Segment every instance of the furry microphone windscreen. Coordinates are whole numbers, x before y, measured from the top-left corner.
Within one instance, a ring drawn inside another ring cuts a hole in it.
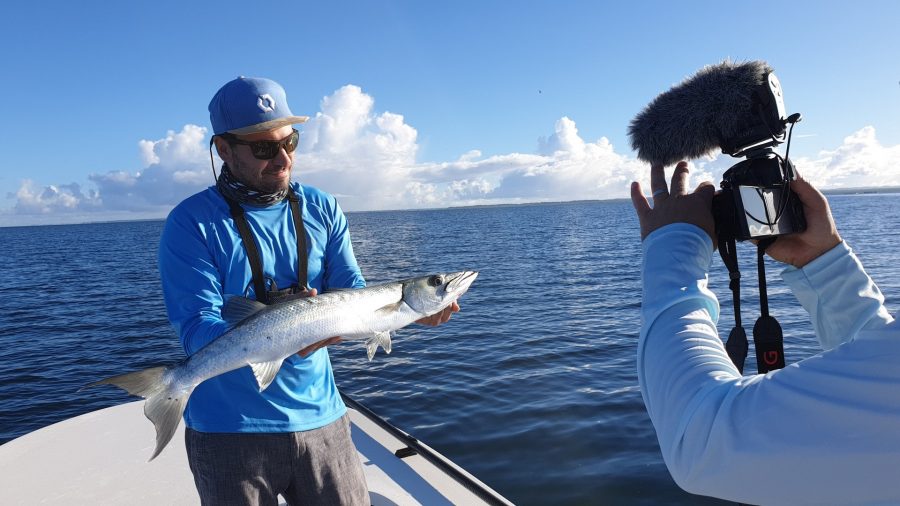
[[[671,165],[681,160],[698,158],[720,148],[726,140],[734,138],[747,130],[754,120],[751,109],[755,89],[767,82],[767,74],[773,71],[764,61],[755,61],[737,63],[725,61],[719,64],[704,67],[694,75],[664,93],[660,94],[633,119],[629,127],[632,148],[637,151],[639,159],[654,164]]]

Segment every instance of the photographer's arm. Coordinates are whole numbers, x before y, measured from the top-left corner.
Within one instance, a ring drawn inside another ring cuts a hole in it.
[[[808,226],[804,233],[779,237],[767,251],[768,256],[790,265],[781,275],[810,315],[818,338],[823,348],[827,350],[854,339],[862,329],[876,329],[893,320],[883,305],[884,298],[848,245],[842,241],[838,233],[826,198],[803,178],[792,181],[792,188],[803,204]]]
[[[872,279],[866,274],[861,263],[847,244],[843,242],[800,269],[789,267],[782,272],[782,277],[810,316],[816,334],[823,348],[828,350],[854,339],[864,337],[867,330],[878,330],[894,320],[883,305],[884,297]]]
[[[895,478],[900,435],[895,429],[900,420],[900,331],[895,324],[869,331],[869,337],[769,374],[742,378],[729,360],[715,328],[719,304],[705,286],[714,246],[707,226],[712,220],[704,193],[687,194],[684,190],[685,169],[677,168],[671,195],[665,194],[652,210],[636,184],[631,191],[644,236],[642,326],[638,349],[638,374],[642,395],[659,440],[663,458],[677,484],[689,492],[757,504],[849,503],[896,502],[900,497]],[[653,192],[666,189],[660,171],[654,170]]]

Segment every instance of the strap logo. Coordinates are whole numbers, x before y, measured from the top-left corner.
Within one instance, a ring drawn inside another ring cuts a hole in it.
[[[274,112],[276,104],[274,99],[268,94],[263,94],[258,97],[257,105],[264,113]]]

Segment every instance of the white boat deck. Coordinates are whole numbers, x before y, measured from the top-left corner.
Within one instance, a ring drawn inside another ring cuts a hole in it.
[[[86,414],[43,428],[0,446],[0,488],[3,505],[195,505],[200,503],[186,457],[182,423],[171,442],[155,460],[147,462],[155,445],[154,427],[143,415],[143,401],[137,401]],[[511,504],[453,463],[446,462],[495,495],[498,500],[488,501],[421,455],[413,455],[402,459],[393,455],[396,450],[406,447],[405,443],[356,410],[349,408],[352,425],[352,437],[364,467],[373,505]]]

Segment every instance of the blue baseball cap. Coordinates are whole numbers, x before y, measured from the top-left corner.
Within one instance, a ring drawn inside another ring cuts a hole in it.
[[[294,116],[290,110],[283,87],[274,81],[266,78],[256,78],[240,76],[222,86],[213,97],[208,107],[214,134],[218,135],[226,132],[239,135],[243,135],[270,130],[286,125],[305,123],[309,116]]]

